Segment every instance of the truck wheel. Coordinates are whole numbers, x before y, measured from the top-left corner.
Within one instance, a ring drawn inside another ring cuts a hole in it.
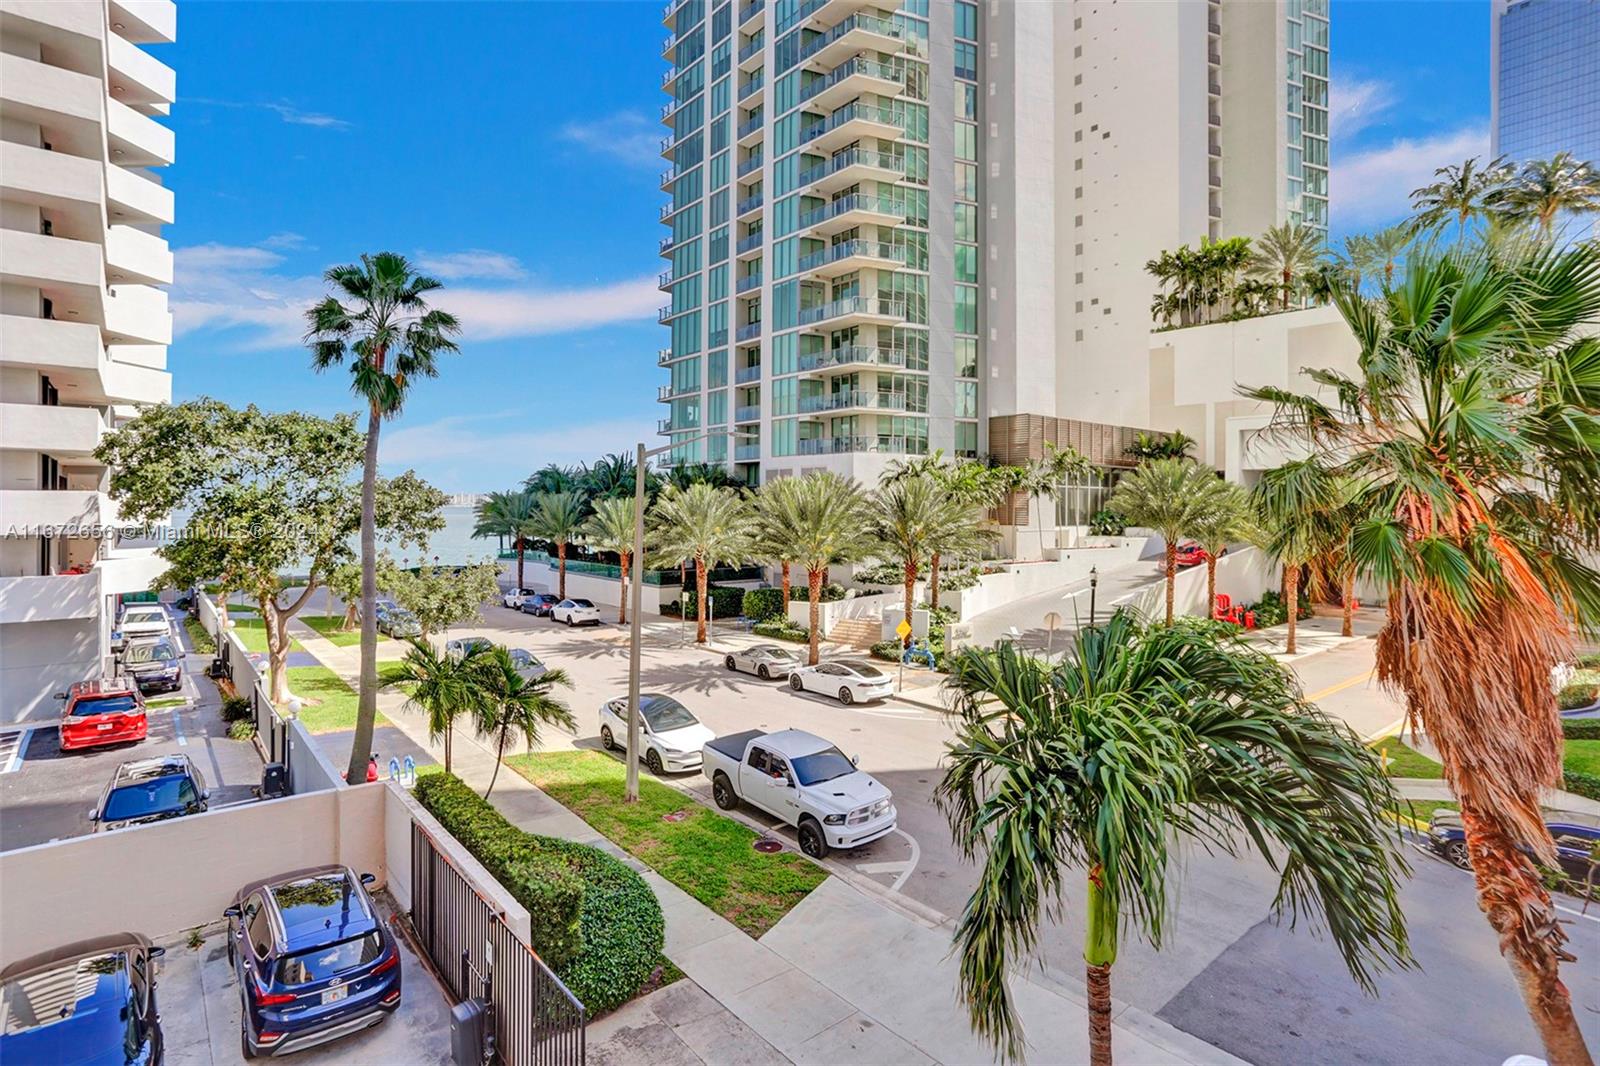
[[[660,754],[653,748],[647,751],[646,758],[646,765],[653,774],[659,776],[664,773],[664,766]]]
[[[814,859],[820,860],[826,857],[829,851],[824,834],[816,821],[808,816],[802,819],[798,827],[798,833],[801,850],[808,856]]]
[[[737,669],[734,657],[730,654],[725,657],[725,668],[730,671],[734,671]]]
[[[1465,840],[1452,840],[1445,846],[1445,857],[1453,864],[1462,869],[1472,871],[1469,849]]]
[[[615,745],[613,736],[609,726],[603,726],[601,732],[601,740],[603,749],[607,751],[614,750]]]
[[[845,705],[850,705],[853,701],[853,695],[851,691],[848,687],[841,687],[838,694],[839,701]]]
[[[716,804],[720,809],[731,810],[737,806],[738,800],[726,775],[720,771],[714,776],[713,787],[713,797]]]

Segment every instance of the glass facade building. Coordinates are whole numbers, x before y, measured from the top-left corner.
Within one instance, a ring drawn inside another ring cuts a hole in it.
[[[1565,150],[1581,160],[1600,162],[1600,0],[1496,0],[1492,16],[1492,152],[1518,162],[1546,158]]]
[[[1286,90],[1287,118],[1286,169],[1286,204],[1289,221],[1304,224],[1319,231],[1326,240],[1328,221],[1329,119],[1328,115],[1329,35],[1328,0],[1287,0],[1284,6],[1287,43]]]

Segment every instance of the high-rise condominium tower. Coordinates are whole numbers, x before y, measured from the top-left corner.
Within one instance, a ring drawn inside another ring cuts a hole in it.
[[[162,566],[147,550],[118,547],[118,519],[105,494],[109,472],[92,455],[103,434],[134,414],[136,404],[170,400],[166,353],[172,330],[166,294],[156,286],[172,282],[173,261],[160,227],[173,221],[173,198],[153,170],[174,161],[174,134],[159,121],[175,97],[175,73],[139,46],[174,40],[177,11],[168,0],[0,0],[0,648],[0,725],[59,715],[54,693],[74,681],[100,677],[107,665],[107,645],[117,596],[146,590]]]
[[[1494,0],[1491,13],[1491,152],[1516,162],[1549,158],[1565,150],[1580,160],[1600,163],[1600,78],[1596,78],[1596,57],[1600,55],[1600,0]]]
[[[1327,226],[1327,0],[1033,3],[908,0],[896,9],[863,0],[681,0],[666,7],[666,190],[663,287],[671,342],[658,356],[672,378],[660,391],[675,461],[726,461],[752,481],[828,467],[871,482],[889,461],[930,452],[1018,459],[1041,453],[1045,441],[1069,443],[1110,464],[1149,412],[1147,340],[1154,283],[1142,266],[1164,250],[1291,220]]]

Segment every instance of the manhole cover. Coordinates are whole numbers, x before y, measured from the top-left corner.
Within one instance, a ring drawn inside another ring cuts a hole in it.
[[[758,839],[753,843],[753,847],[756,851],[764,853],[775,853],[782,850],[783,846],[780,841],[769,839]]]
[[[662,820],[668,822],[680,822],[684,820],[688,817],[689,812],[685,810],[677,810],[666,814],[662,816]]]

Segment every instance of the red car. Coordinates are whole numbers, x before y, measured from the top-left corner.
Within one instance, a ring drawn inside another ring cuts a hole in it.
[[[143,740],[147,736],[148,724],[144,702],[135,681],[130,678],[117,678],[109,680],[77,682],[67,693],[57,694],[65,703],[59,728],[60,746],[63,751]]]
[[[1187,567],[1201,564],[1207,561],[1210,556],[1206,549],[1196,542],[1186,541],[1177,546],[1175,559],[1177,567]],[[1219,555],[1219,557],[1228,553],[1225,547]]]

